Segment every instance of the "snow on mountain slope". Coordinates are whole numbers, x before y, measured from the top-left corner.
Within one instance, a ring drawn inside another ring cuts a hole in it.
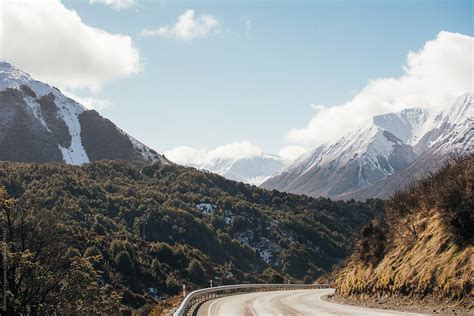
[[[264,188],[281,190],[295,193],[319,196],[334,196],[358,188],[366,187],[391,175],[407,165],[415,159],[416,155],[410,146],[403,143],[398,137],[374,124],[368,122],[357,129],[333,142],[322,145],[310,153],[304,156],[284,170],[263,183]]]
[[[371,187],[378,183],[382,183],[410,166],[422,157],[427,165],[434,165],[428,162],[429,158],[438,159],[451,153],[465,153],[473,150],[473,93],[468,93],[458,98],[453,104],[440,109],[431,109],[411,108],[395,113],[389,113],[377,116],[346,135],[320,146],[313,151],[304,155],[292,164],[262,184],[264,188],[273,189],[316,196],[343,197],[351,196],[351,192],[370,191]],[[376,196],[384,197],[384,193]],[[371,197],[369,193],[364,197]]]
[[[6,62],[0,61],[0,160],[26,161],[33,162],[61,161],[70,164],[81,164],[91,161],[91,154],[97,158],[96,152],[101,151],[100,159],[116,159],[157,161],[168,162],[163,157],[122,131],[123,139],[118,128],[111,122],[101,117],[97,112],[88,110],[80,104],[64,95],[57,89],[34,79],[29,75]],[[84,139],[85,135],[89,135],[87,143]],[[91,117],[95,123],[90,124]],[[88,130],[83,129],[86,123]],[[113,147],[120,144],[118,148]]]
[[[411,164],[406,168],[396,173],[392,176],[369,187],[344,194],[337,197],[345,200],[350,199],[363,200],[376,197],[381,198],[386,198],[405,186],[418,180],[435,171],[448,161],[464,154],[474,154],[474,104],[472,95],[467,94],[459,98],[456,104],[464,108],[462,112],[453,111],[462,114],[457,117],[456,124],[451,125],[451,128],[440,137],[423,153]],[[454,122],[452,116],[446,114],[445,119]],[[438,121],[441,121],[442,116],[440,116]],[[446,124],[441,123],[441,126],[446,126]]]
[[[455,102],[450,106],[439,109],[432,115],[432,119],[425,124],[425,133],[420,140],[415,146],[421,147],[423,152],[428,149],[439,145],[445,143],[449,144],[448,138],[449,140],[451,138],[453,133],[458,134],[460,130],[469,127],[474,117],[474,98],[473,93],[466,93],[457,98]]]
[[[50,93],[58,90],[46,84],[33,79],[32,79],[30,75],[16,68],[10,64],[4,61],[0,61],[0,90],[4,90],[7,88],[14,88],[19,89],[23,85],[29,87],[34,93],[37,97],[41,97]]]
[[[287,160],[275,155],[264,153],[258,156],[234,159],[224,158],[215,158],[205,164],[196,167],[207,170],[221,175],[229,179],[242,182],[258,185],[260,184],[274,174],[281,170],[288,162]]]
[[[440,109],[438,113],[430,124],[431,129],[424,135],[420,141],[428,144],[427,148],[421,157],[425,159],[427,155],[431,156],[444,157],[468,154],[474,152],[474,93],[467,93],[457,98],[452,106]]]
[[[416,108],[409,108],[396,113],[391,113],[375,116],[373,119],[373,123],[385,130],[390,132],[398,137],[404,143],[412,146],[419,141],[420,135],[424,134],[423,130],[430,115],[426,109]]]
[[[81,126],[78,117],[85,109],[79,104],[70,99],[59,97],[56,102],[58,109],[58,116],[61,117],[66,124],[69,130],[69,134],[71,137],[71,145],[67,148],[60,145],[59,146],[63,156],[64,161],[69,164],[81,164],[89,162],[89,158],[82,144],[81,135]]]

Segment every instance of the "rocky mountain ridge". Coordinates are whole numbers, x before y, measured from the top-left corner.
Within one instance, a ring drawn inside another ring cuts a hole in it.
[[[473,93],[466,93],[458,98],[453,104],[440,109],[409,108],[398,112],[375,116],[349,133],[322,145],[301,157],[282,171],[263,183],[261,187],[295,193],[346,199],[351,198],[360,199],[374,197],[386,197],[399,188],[417,179],[427,172],[436,170],[436,166],[441,164],[450,156],[463,154],[472,152],[474,135],[473,130]],[[405,170],[409,170],[409,176],[403,176]]]
[[[5,160],[25,162],[48,162],[52,161],[63,162],[70,164],[81,164],[96,160],[107,159],[118,159],[132,161],[144,161],[168,163],[167,159],[121,130],[111,121],[103,117],[94,110],[89,110],[77,102],[66,96],[58,89],[36,80],[26,73],[5,62],[0,62],[0,160]]]

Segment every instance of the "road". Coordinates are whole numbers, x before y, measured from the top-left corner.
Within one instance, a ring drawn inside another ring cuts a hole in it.
[[[421,315],[417,314],[365,308],[328,302],[322,299],[323,296],[334,293],[334,289],[322,289],[320,290],[295,290],[251,293],[222,297],[204,302],[194,310],[193,315],[202,316],[215,316],[220,315],[224,316],[239,315],[247,316],[264,315],[330,315],[365,315],[369,316],[382,315]]]

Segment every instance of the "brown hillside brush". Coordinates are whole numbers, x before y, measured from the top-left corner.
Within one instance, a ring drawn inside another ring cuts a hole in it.
[[[474,276],[474,207],[473,190],[474,168],[474,154],[453,160],[438,171],[404,191],[398,193],[386,202],[386,212],[363,229],[352,256],[348,260],[338,275],[335,284],[337,295],[344,297],[359,295],[408,296],[422,298],[428,296],[447,298],[464,302],[471,306],[474,294],[473,284]]]

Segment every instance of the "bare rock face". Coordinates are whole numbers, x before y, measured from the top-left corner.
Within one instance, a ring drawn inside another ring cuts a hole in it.
[[[135,161],[143,159],[143,157],[137,152],[136,152],[130,139],[125,134],[120,132],[115,125],[109,120],[99,115],[99,113],[94,110],[83,111],[79,116],[79,121],[81,125],[81,136],[82,142],[88,154],[90,161],[107,159]]]
[[[100,116],[96,111],[88,110],[80,104],[62,94],[58,89],[33,79],[27,74],[5,62],[0,62],[0,160],[27,162],[63,162],[71,164],[81,164],[96,160],[111,159],[117,159],[138,162],[158,162],[168,163],[168,160],[121,130],[111,121]]]
[[[64,121],[59,115],[58,110],[54,101],[55,99],[54,95],[51,93],[38,99],[38,103],[40,104],[41,113],[48,127],[56,138],[57,142],[63,147],[71,147],[71,136],[68,127]]]
[[[57,146],[57,142],[53,134],[46,129],[28,109],[28,105],[24,102],[24,92],[14,89],[7,89],[0,92],[0,160],[4,160],[24,162],[45,162],[54,161],[61,162],[63,159],[61,152]]]
[[[272,189],[314,196],[323,196],[338,199],[355,199],[362,200],[375,197],[385,198],[391,195],[397,190],[439,168],[445,160],[454,155],[470,154],[474,150],[474,136],[473,93],[468,93],[459,97],[454,103],[442,109],[430,110],[415,108],[407,109],[397,113],[392,113],[376,116],[349,133],[332,142],[321,145],[313,151],[303,156],[291,165],[262,184],[263,188]]]

